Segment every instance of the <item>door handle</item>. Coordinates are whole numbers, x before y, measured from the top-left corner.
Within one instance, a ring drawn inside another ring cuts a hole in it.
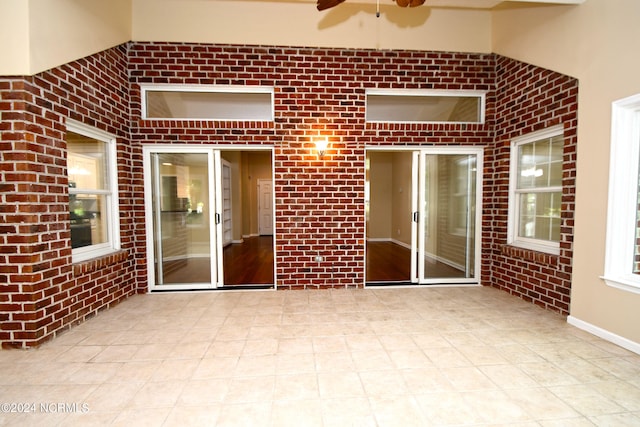
[[[215,223],[216,225],[220,224],[221,220],[221,215],[218,213],[216,213],[215,216]]]
[[[413,213],[413,222],[414,222],[418,223],[419,221],[419,214],[417,211]]]

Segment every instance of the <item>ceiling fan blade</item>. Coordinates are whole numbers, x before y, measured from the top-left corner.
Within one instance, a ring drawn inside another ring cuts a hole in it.
[[[317,0],[317,8],[320,12],[321,11],[334,7],[345,1],[346,0]]]
[[[396,4],[401,7],[414,7],[423,5],[425,2],[425,0],[396,0]]]

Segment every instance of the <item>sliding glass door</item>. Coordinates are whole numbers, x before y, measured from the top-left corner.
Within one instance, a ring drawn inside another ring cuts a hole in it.
[[[480,218],[475,208],[481,204],[480,188],[483,150],[472,147],[456,147],[434,148],[415,150],[377,149],[368,151],[367,208],[367,283],[468,284],[478,283],[480,240],[479,236]],[[395,260],[383,268],[378,268],[387,260]]]
[[[147,222],[150,227],[147,240],[149,256],[148,260],[153,260],[153,269],[149,269],[151,289],[155,290],[216,288],[221,285],[222,269],[221,257],[217,256],[221,251],[222,224],[221,217],[223,205],[216,202],[221,200],[221,180],[216,172],[220,170],[220,152],[199,150],[182,151],[167,148],[147,152],[145,157],[146,167]]]

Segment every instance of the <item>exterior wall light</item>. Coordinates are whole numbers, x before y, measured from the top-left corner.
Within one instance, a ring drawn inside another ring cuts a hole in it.
[[[315,145],[316,145],[316,149],[318,153],[319,158],[323,158],[326,150],[329,144],[328,140],[326,138],[324,139],[316,140]]]

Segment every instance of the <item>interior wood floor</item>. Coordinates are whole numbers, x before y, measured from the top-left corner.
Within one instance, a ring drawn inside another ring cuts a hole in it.
[[[224,247],[224,285],[274,285],[274,267],[273,236],[257,236],[255,237],[245,238],[242,243],[233,243]]]
[[[392,242],[367,242],[366,277],[366,282],[410,282],[411,251],[407,248]],[[460,278],[464,277],[464,272],[448,265],[430,258],[426,261],[425,266],[426,276],[433,278]]]
[[[224,248],[224,286],[274,285],[274,269],[273,236],[259,236],[244,239],[243,243],[235,243],[228,245]],[[366,279],[368,283],[393,283],[410,281],[410,261],[411,251],[403,246],[390,242],[367,242]],[[192,258],[175,262],[171,269],[166,269],[164,284],[191,283],[210,283],[210,258],[203,258]],[[428,277],[439,278],[449,278],[464,277],[464,272],[440,262],[428,260],[425,266]]]
[[[233,243],[224,247],[224,286],[259,285],[274,285],[274,277],[273,236],[258,236],[244,239],[243,243]],[[169,262],[165,262],[164,284],[197,283],[211,283],[210,268],[211,259],[207,257],[198,257]]]

